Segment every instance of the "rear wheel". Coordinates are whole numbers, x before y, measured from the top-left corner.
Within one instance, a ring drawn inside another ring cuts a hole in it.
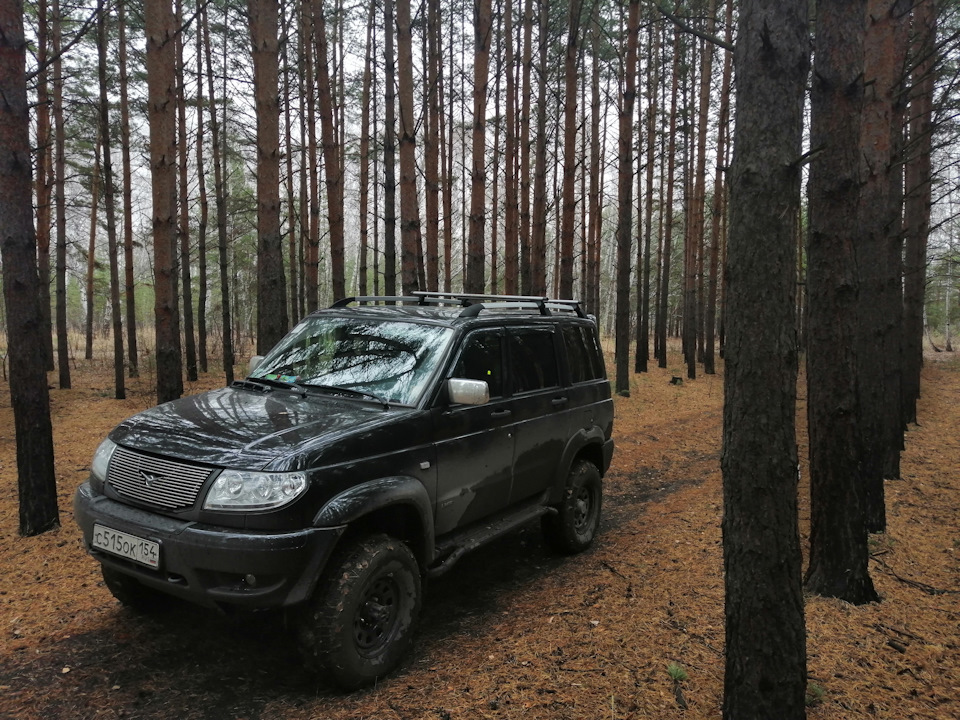
[[[374,535],[355,542],[347,547],[333,560],[313,596],[301,613],[298,622],[298,639],[306,662],[312,669],[329,674],[340,687],[351,690],[371,684],[395,668],[410,648],[417,624],[422,601],[420,572],[416,559],[405,544],[386,535]]]
[[[602,485],[599,471],[593,463],[585,460],[577,460],[569,472],[563,500],[555,506],[556,512],[543,516],[542,527],[546,541],[553,549],[566,554],[578,553],[586,549],[591,545],[599,527],[602,499]]]

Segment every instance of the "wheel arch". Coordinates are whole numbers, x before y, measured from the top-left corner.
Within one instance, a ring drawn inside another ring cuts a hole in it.
[[[549,503],[554,504],[562,500],[568,477],[571,470],[576,462],[581,459],[589,461],[596,466],[602,478],[606,469],[607,463],[604,450],[606,439],[602,430],[597,426],[585,429],[581,429],[567,442],[558,467],[557,479],[551,489]]]
[[[434,558],[434,524],[432,503],[424,485],[415,478],[407,476],[396,476],[369,481],[347,489],[329,500],[314,517],[313,525],[317,527],[330,526],[347,526],[347,530],[341,538],[340,543],[346,538],[354,538],[361,534],[386,533],[406,543],[422,567],[426,567]]]

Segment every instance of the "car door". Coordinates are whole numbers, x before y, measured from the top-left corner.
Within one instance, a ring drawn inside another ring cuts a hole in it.
[[[474,330],[466,336],[447,376],[487,381],[491,400],[480,406],[450,404],[442,392],[438,405],[432,409],[438,474],[435,531],[440,535],[503,509],[510,502],[513,458],[513,415],[510,399],[504,395],[504,335],[500,327]]]
[[[541,492],[554,482],[569,431],[569,398],[565,389],[561,384],[557,348],[557,339],[553,325],[529,327],[512,327],[507,329],[507,345],[514,425],[514,476],[510,502],[518,502]]]

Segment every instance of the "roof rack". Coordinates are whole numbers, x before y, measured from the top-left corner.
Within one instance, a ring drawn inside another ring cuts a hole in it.
[[[367,296],[347,297],[335,302],[331,307],[336,308],[345,307],[352,303],[369,304],[455,306],[464,307],[459,317],[469,317],[478,315],[482,310],[524,310],[536,312],[547,317],[557,312],[570,312],[582,318],[587,317],[578,300],[568,299],[552,299],[542,296],[504,295],[441,292],[431,291],[417,291],[408,296]]]

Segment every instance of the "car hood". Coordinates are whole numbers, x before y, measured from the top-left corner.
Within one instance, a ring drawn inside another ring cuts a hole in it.
[[[323,461],[342,460],[350,453],[351,446],[360,445],[375,429],[394,422],[401,416],[413,411],[409,408],[384,409],[381,405],[321,394],[302,394],[281,389],[262,391],[229,387],[165,403],[127,419],[114,429],[110,436],[114,442],[136,450],[210,465],[246,469],[294,470],[315,467]]]

